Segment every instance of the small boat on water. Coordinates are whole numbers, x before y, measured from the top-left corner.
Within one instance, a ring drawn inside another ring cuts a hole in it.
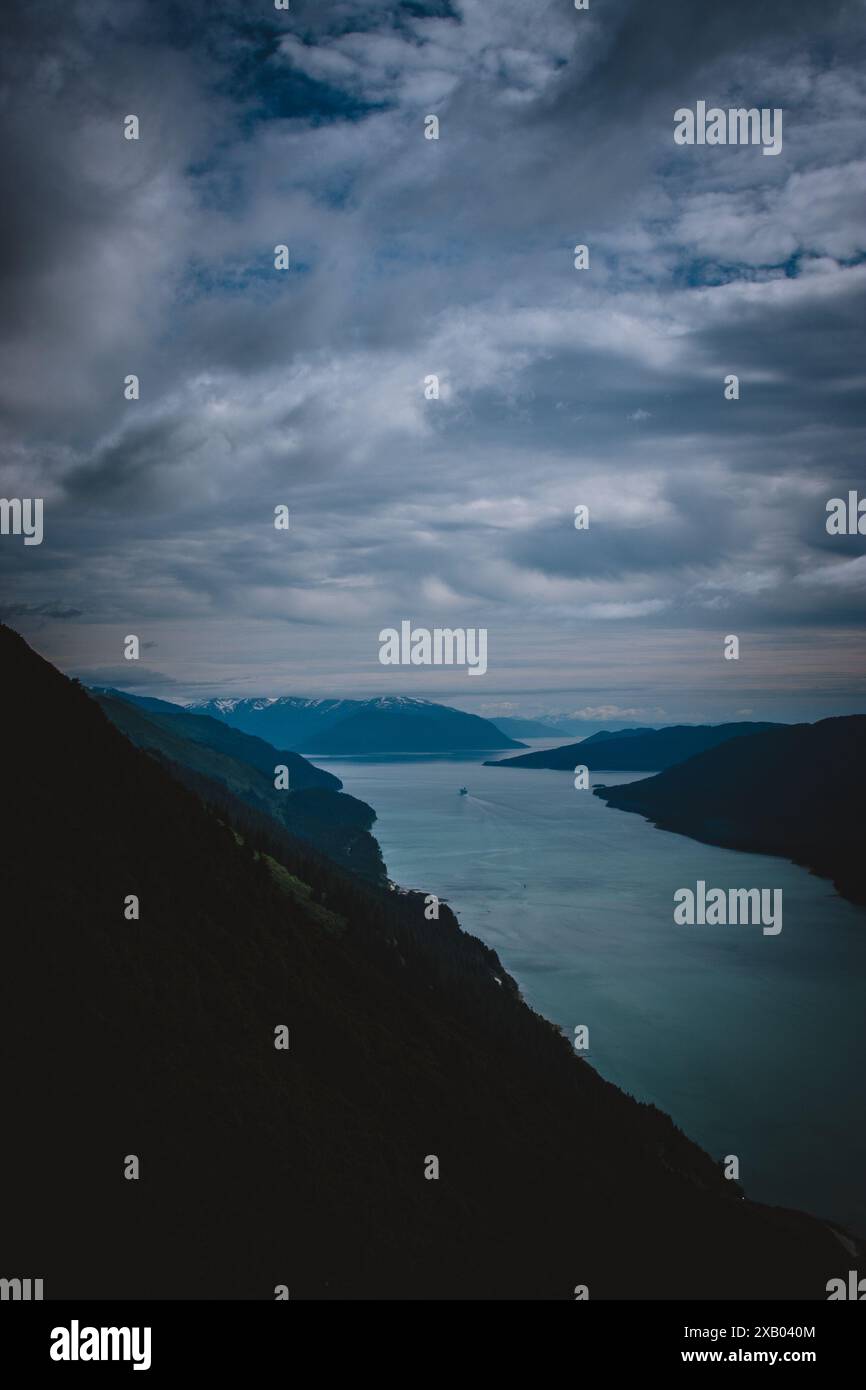
[[[459,789],[459,795],[463,796],[468,794],[468,789],[464,786]]]

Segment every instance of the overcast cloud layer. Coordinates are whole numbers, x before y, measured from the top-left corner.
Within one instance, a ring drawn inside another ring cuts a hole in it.
[[[864,709],[866,538],[826,535],[826,500],[865,485],[864,428],[866,13],[860,0],[593,1],[585,13],[563,0],[454,0],[454,4],[298,0],[284,13],[267,0],[44,3],[8,4],[1,22],[5,211],[2,229],[2,496],[45,497],[44,544],[0,537],[4,617],[68,672],[180,699],[215,694],[427,694],[485,712],[579,711],[588,719],[812,718]],[[380,667],[378,631],[408,618],[418,625],[488,628],[487,676]],[[676,146],[673,112],[696,104],[783,108],[784,148]],[[125,633],[143,640],[139,665],[121,660]],[[740,635],[740,662],[721,659],[725,634]],[[290,506],[291,532],[274,531],[276,504]],[[274,270],[275,244],[289,244],[291,270]],[[141,400],[123,400],[126,374],[140,376]],[[126,114],[139,115],[141,140],[122,138]],[[575,244],[590,246],[590,270],[573,269]],[[590,530],[574,531],[575,505],[590,506]],[[723,398],[727,374],[740,376],[740,401]],[[439,116],[440,140],[424,140],[425,115]],[[425,400],[424,377],[440,377],[441,399]]]

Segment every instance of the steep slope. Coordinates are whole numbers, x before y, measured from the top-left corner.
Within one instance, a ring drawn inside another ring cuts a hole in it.
[[[190,713],[181,707],[172,707],[161,701],[147,703],[119,692],[95,693],[102,708],[139,746],[161,746],[160,734],[168,751],[176,740],[182,740],[248,765],[272,779],[275,765],[282,762],[289,770],[291,788],[298,789],[313,787],[341,791],[342,783],[338,777],[315,766],[293,751],[279,750],[258,737],[247,734],[215,718]],[[130,705],[140,712],[138,716],[122,707]],[[144,744],[137,735],[138,731],[150,741]]]
[[[588,1283],[592,1297],[740,1296],[825,1298],[825,1282],[849,1264],[837,1237],[816,1220],[742,1201],[736,1187],[658,1111],[632,1102],[575,1057],[566,1039],[525,1007],[494,953],[461,931],[447,908],[428,922],[423,898],[367,885],[318,859],[272,822],[223,791],[217,815],[111,725],[95,701],[0,627],[6,774],[14,807],[3,846],[2,1023],[6,1141],[2,1147],[5,1267],[44,1277],[46,1297],[271,1297],[279,1282],[301,1297],[545,1297],[571,1300],[576,1283]],[[140,897],[140,920],[126,920],[123,902],[131,893]],[[290,1028],[290,1050],[274,1050],[274,1028]],[[123,1178],[129,1154],[141,1161],[138,1181]],[[437,1182],[423,1177],[431,1154],[442,1164]]]
[[[136,706],[141,709],[149,712],[168,715],[175,715],[185,713],[186,706],[157,698],[137,695],[120,690],[114,687],[100,686],[88,687],[95,696],[103,696],[115,699],[121,699]]]
[[[105,713],[138,747],[159,754],[179,777],[213,800],[213,787],[206,791],[201,781],[192,782],[188,774],[222,786],[246,804],[270,816],[291,833],[308,841],[338,862],[376,879],[384,879],[384,868],[378,846],[370,832],[376,813],[363,801],[340,792],[341,780],[313,766],[298,754],[276,750],[260,740],[207,717],[182,713],[166,715],[153,713],[124,700],[99,695],[98,702]],[[279,765],[288,768],[289,788],[275,789],[275,768]]]
[[[863,789],[866,784],[866,715],[826,719],[817,723],[773,728],[701,754],[640,783],[596,789],[596,793],[616,809],[639,812],[662,828],[679,832],[699,840],[736,849],[784,856],[830,879],[842,895],[858,903],[866,903],[866,860],[863,853],[866,824]]]
[[[580,743],[531,753],[486,764],[492,766],[573,770],[578,763],[592,770],[617,771],[655,771],[667,768],[705,750],[752,733],[783,726],[759,722],[706,726],[673,726],[657,730],[636,730],[614,735],[606,739],[595,736]]]

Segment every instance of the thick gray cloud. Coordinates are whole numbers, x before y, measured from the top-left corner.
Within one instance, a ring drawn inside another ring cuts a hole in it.
[[[9,5],[3,23],[4,185],[14,191],[0,239],[2,495],[45,497],[45,540],[39,548],[0,538],[6,611],[48,656],[79,672],[116,667],[127,631],[150,641],[149,690],[344,693],[400,689],[522,708],[657,710],[677,717],[720,717],[744,709],[817,715],[862,706],[866,540],[826,535],[825,503],[863,482],[864,114],[862,6],[842,0],[814,6],[735,0],[723,7],[613,0],[578,13],[564,0],[456,0],[452,3],[294,3],[289,13],[222,0]],[[385,670],[376,662],[378,630],[405,617],[430,625],[487,625],[491,652],[484,693],[438,674]],[[674,145],[673,110],[696,102],[784,108],[784,150]],[[743,659],[720,677],[722,636],[743,634]],[[290,506],[291,531],[274,531],[274,506]],[[140,116],[141,140],[122,139],[126,114]],[[576,504],[590,506],[590,531],[573,530]],[[290,246],[291,270],[274,270],[276,244]],[[574,270],[575,244],[590,246],[590,270]],[[140,376],[141,399],[124,400],[126,374]],[[440,140],[424,140],[424,116],[439,116]],[[739,375],[740,400],[723,399],[727,374]],[[425,400],[424,379],[437,374],[441,398]]]

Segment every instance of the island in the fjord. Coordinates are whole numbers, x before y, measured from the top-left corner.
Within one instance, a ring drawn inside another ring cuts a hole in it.
[[[426,891],[409,893],[323,853],[304,798],[312,792],[341,801],[332,781],[292,764],[312,784],[286,796],[297,808],[282,816],[253,775],[284,755],[183,716],[93,695],[46,663],[7,627],[0,626],[8,823],[2,839],[4,900],[2,1041],[15,1066],[5,1098],[4,1177],[13,1199],[3,1217],[6,1269],[38,1270],[48,1297],[273,1299],[277,1284],[303,1298],[572,1299],[580,1285],[594,1298],[826,1298],[827,1282],[863,1254],[857,1242],[817,1218],[755,1202],[665,1115],[605,1082],[558,1029],[529,1008],[494,951],[463,931],[444,901],[433,916]],[[123,1180],[130,1154],[140,1163],[140,1181]]]
[[[650,778],[620,786],[595,788],[595,793],[616,809],[640,813],[661,828],[732,849],[783,856],[831,880],[841,895],[858,904],[866,904],[866,814],[863,807],[866,784],[866,715],[827,718],[816,723],[774,727],[733,739],[672,766]]]
[[[678,763],[695,754],[746,734],[785,726],[764,722],[742,722],[717,725],[671,726],[659,729],[646,728],[628,729],[613,733],[599,732],[580,742],[524,754],[500,760],[490,760],[484,765],[509,768],[529,768],[573,771],[580,764],[591,770],[618,771],[657,771]]]

